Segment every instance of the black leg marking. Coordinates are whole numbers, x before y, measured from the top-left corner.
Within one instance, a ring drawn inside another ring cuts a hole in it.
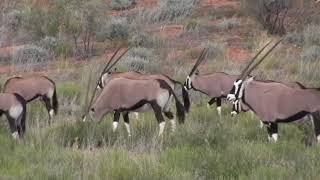
[[[221,101],[222,103],[221,98],[216,98],[216,101],[217,107],[221,107]]]
[[[312,113],[313,120],[314,124],[314,129],[317,140],[318,141],[320,141],[320,135],[319,137],[320,133],[320,112],[314,112],[316,113]]]
[[[269,137],[272,137],[272,134],[277,134],[278,132],[278,124],[276,123],[270,123],[267,127],[267,129]]]
[[[156,118],[158,122],[159,123],[164,122],[164,119],[162,115],[161,108],[156,102],[151,102],[151,105],[155,114]]]
[[[214,103],[216,102],[216,98],[211,98],[209,102],[208,103],[210,106]]]
[[[50,111],[52,108],[51,101],[48,97],[44,96],[43,95],[42,99],[45,104],[49,117],[49,120],[48,121],[50,126],[51,122],[51,118]]]
[[[118,122],[119,123],[120,116],[120,112],[119,111],[115,111],[114,116],[113,122],[114,120],[114,122]]]
[[[129,114],[127,111],[126,113],[122,113],[123,118],[125,123],[128,123],[129,125]]]
[[[13,133],[16,131],[18,131],[18,128],[16,123],[16,119],[12,118],[9,114],[10,113],[6,113],[6,116],[8,120],[10,129],[12,134]]]
[[[172,112],[168,111],[169,112],[164,112],[164,114],[167,118],[171,120],[172,118],[173,120],[174,116]]]

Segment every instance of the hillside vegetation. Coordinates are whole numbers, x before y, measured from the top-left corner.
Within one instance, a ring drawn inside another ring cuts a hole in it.
[[[178,125],[176,132],[170,132],[170,123],[167,123],[163,138],[158,136],[158,124],[153,113],[141,114],[139,120],[131,116],[132,136],[128,138],[122,118],[117,132],[112,133],[112,116],[108,115],[101,123],[80,121],[88,101],[87,95],[91,93],[100,72],[108,59],[118,47],[132,47],[119,63],[117,69],[123,71],[134,70],[149,74],[156,73],[164,73],[183,82],[204,47],[209,49],[206,59],[199,67],[200,74],[219,71],[238,75],[246,63],[265,43],[272,39],[284,38],[283,43],[252,73],[256,78],[288,82],[298,81],[309,87],[320,87],[320,16],[319,12],[320,4],[310,0],[300,1],[281,0],[281,6],[266,5],[280,8],[268,12],[261,3],[273,2],[266,0],[135,0],[5,0],[0,2],[0,83],[2,87],[7,78],[16,75],[42,74],[52,78],[57,84],[60,109],[52,124],[48,125],[48,115],[42,103],[36,102],[28,103],[27,128],[26,137],[20,141],[12,140],[7,121],[4,116],[0,122],[0,179],[247,179],[318,179],[320,168],[320,147],[315,141],[312,121],[286,124],[280,124],[280,140],[276,143],[268,143],[267,130],[259,127],[259,119],[245,112],[234,118],[230,116],[230,105],[224,104],[221,119],[213,106],[209,109],[205,106],[209,98],[197,92],[190,91],[192,105],[185,124]]]

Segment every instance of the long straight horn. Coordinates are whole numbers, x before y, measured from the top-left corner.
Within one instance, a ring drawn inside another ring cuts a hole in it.
[[[275,43],[269,51],[255,64],[245,73],[241,79],[242,80],[244,80],[257,66],[270,54],[273,50],[274,49],[278,46],[283,39],[281,39],[276,43]]]
[[[207,52],[207,48],[204,48],[201,53],[201,54],[198,58],[195,64],[189,74],[190,77],[195,71],[200,64],[203,59],[205,59],[205,56]]]
[[[247,65],[242,72],[239,77],[239,79],[241,79],[248,69],[253,63],[255,60],[265,49],[272,41],[273,40],[270,41],[261,49],[259,51],[251,60]]]
[[[127,48],[113,63],[114,64],[111,64],[106,70],[105,68],[105,72],[104,70],[103,73],[108,72],[111,68],[115,66],[118,61],[129,51],[131,47]]]
[[[114,58],[117,54],[121,48],[120,46],[114,53],[104,68],[102,72],[106,72],[105,71],[108,67]]]

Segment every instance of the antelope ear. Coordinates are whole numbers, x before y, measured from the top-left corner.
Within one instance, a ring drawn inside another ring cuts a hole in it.
[[[254,80],[254,76],[252,76],[248,78],[247,81],[248,82],[250,82]]]
[[[195,75],[199,75],[199,70],[198,69],[195,71]]]

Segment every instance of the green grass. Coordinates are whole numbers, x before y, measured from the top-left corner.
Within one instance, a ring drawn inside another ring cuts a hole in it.
[[[310,147],[305,144],[314,135],[311,125],[306,123],[302,125],[290,124],[280,125],[280,141],[276,144],[267,142],[266,129],[260,129],[258,119],[251,119],[250,114],[243,114],[236,118],[229,117],[230,108],[224,108],[222,120],[218,117],[214,107],[207,109],[204,104],[193,106],[185,124],[179,125],[176,132],[172,133],[168,122],[163,138],[158,137],[158,125],[152,113],[141,114],[140,120],[132,119],[132,137],[128,138],[122,120],[117,132],[112,133],[112,120],[109,114],[102,123],[86,122],[80,122],[76,114],[70,115],[66,112],[56,117],[54,123],[49,127],[45,122],[48,118],[44,108],[41,103],[33,103],[28,108],[29,113],[27,133],[24,141],[16,142],[11,138],[6,120],[1,122],[0,131],[0,178],[17,179],[148,179],[316,179],[320,170],[320,148],[316,145]],[[59,94],[63,94],[67,97],[68,92],[77,92],[70,87],[59,88]]]

